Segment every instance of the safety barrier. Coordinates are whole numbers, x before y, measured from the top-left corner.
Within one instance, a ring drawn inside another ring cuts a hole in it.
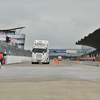
[[[83,58],[78,58],[80,62],[81,61],[96,61],[96,58],[94,57],[85,57]]]
[[[31,61],[31,57],[19,56],[6,56],[6,64],[9,64],[18,63]]]

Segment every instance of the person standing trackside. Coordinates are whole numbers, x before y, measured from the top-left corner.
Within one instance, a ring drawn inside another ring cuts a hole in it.
[[[3,53],[1,53],[0,55],[1,65],[2,63],[3,57]]]

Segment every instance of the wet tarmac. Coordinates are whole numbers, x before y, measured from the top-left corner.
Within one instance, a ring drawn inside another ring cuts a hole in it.
[[[30,62],[17,64],[7,65],[2,65],[0,71],[0,100],[100,100],[100,67],[96,66],[86,65],[77,63],[70,61],[64,61],[60,62],[60,65],[57,65],[54,61],[50,61],[52,62],[48,65],[49,64],[31,64]]]
[[[83,65],[71,62],[66,61],[60,62],[60,65],[55,64],[52,60],[50,64],[32,64],[29,62],[27,63],[15,64],[2,66],[0,70],[0,82],[27,82],[48,81],[66,80],[72,80],[70,81],[76,80],[76,81],[80,80],[87,81],[95,81],[100,82],[100,67],[95,66],[97,67],[87,65]]]

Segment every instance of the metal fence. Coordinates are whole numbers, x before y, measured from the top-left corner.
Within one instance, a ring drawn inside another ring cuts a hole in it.
[[[32,52],[30,51],[25,50],[17,48],[11,45],[9,45],[9,44],[2,41],[0,41],[0,52],[1,52],[5,53],[6,51],[7,55],[21,56],[25,56],[30,57],[32,56]]]

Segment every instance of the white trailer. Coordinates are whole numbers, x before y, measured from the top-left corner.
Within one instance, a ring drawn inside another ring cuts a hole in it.
[[[35,40],[33,45],[32,52],[32,61],[31,59],[32,64],[38,63],[36,64],[42,63],[49,64],[50,61],[49,56],[49,48],[48,50],[49,42],[46,40]]]

